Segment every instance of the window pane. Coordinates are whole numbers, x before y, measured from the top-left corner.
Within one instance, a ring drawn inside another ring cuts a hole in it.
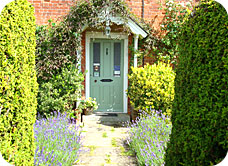
[[[121,43],[114,43],[114,71],[120,71],[120,67],[121,57]]]
[[[100,63],[100,43],[93,43],[93,63]]]
[[[99,77],[100,75],[100,43],[93,43],[93,76],[95,77]]]

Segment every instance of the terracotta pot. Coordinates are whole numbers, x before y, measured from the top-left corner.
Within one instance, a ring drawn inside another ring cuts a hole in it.
[[[76,113],[77,119],[76,117],[76,121],[82,120],[81,119],[81,112],[77,112],[79,113]]]
[[[81,120],[81,112],[78,110],[77,109],[73,110],[74,112],[74,116],[76,116],[75,121],[77,121]]]
[[[87,109],[83,109],[83,114],[86,115],[91,115],[93,112],[93,108],[85,108]]]

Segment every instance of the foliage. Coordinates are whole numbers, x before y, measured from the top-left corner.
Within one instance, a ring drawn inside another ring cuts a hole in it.
[[[76,123],[77,121],[78,119],[79,121],[80,115],[82,112],[82,110],[80,109],[73,109],[73,110],[69,112],[69,117],[72,123]]]
[[[162,114],[161,112],[157,111],[151,110],[151,114],[147,114],[144,110],[141,114],[141,118],[137,118],[136,122],[132,124],[128,124],[129,129],[130,128],[129,132],[128,143],[131,149],[136,152],[136,154],[139,165],[145,166],[158,165],[164,165],[164,156],[167,143],[169,140],[169,136],[171,132],[171,127],[170,118]]]
[[[53,117],[46,119],[38,119],[34,125],[34,129],[36,142],[36,148],[34,165],[71,165],[77,161],[78,160],[79,150],[81,146],[81,144],[80,127],[76,125],[71,125],[67,122],[69,122],[69,118],[66,114],[60,114],[60,112],[56,113],[55,113]]]
[[[12,164],[17,165],[33,165],[34,151],[35,150],[33,132],[33,124],[35,123],[36,109],[37,103],[36,98],[38,86],[36,77],[35,68],[35,25],[34,8],[25,0],[15,0],[6,6],[3,10],[0,16],[0,94],[0,147],[1,153],[6,160]]]
[[[103,29],[105,28],[105,24],[103,23],[105,20],[104,16],[106,15],[104,9],[109,9],[109,16],[117,16],[121,15],[122,17],[126,19],[129,15],[130,13],[126,4],[123,0],[92,0],[84,1],[82,0],[77,2],[75,6],[73,7],[72,8],[68,15],[66,16],[65,20],[69,25],[71,29],[72,27],[73,32],[77,32],[78,31],[80,32],[84,30],[84,26],[87,25],[90,27],[94,27],[96,28]]]
[[[174,82],[175,74],[171,67],[164,63],[160,62],[157,64],[151,65],[147,65],[143,68],[132,68],[132,74],[129,75],[129,80],[130,84],[128,90],[128,97],[130,98],[130,102],[132,106],[133,106],[135,110],[146,110],[152,108],[158,110],[162,110],[164,114],[165,113],[171,114],[171,110],[172,102],[174,98]]]
[[[186,15],[190,12],[191,12],[192,6],[193,6],[192,1],[190,1],[184,4],[183,2],[179,4],[179,1],[175,0],[165,0],[165,4],[161,3],[159,8],[164,14],[163,20],[159,24],[159,28],[153,26],[154,22],[156,22],[156,18],[150,23],[149,30],[149,35],[141,44],[145,51],[143,51],[147,56],[151,56],[156,57],[157,61],[163,61],[167,63],[168,62],[174,65],[175,66],[177,65],[177,61],[179,41],[179,35],[181,28],[181,24],[182,24],[184,20]]]
[[[52,24],[49,26],[37,26],[36,29],[36,35],[37,41],[36,39],[37,44],[36,51],[36,63],[38,82],[40,83],[47,82],[51,79],[57,74],[61,73],[61,68],[65,68],[65,67],[70,65],[77,64],[78,60],[77,53],[78,48],[80,44],[80,36],[75,33],[74,32],[74,36],[69,37],[61,26],[61,24],[57,26],[53,23],[49,22]]]
[[[98,109],[98,105],[96,101],[96,98],[92,99],[94,98],[89,97],[88,99],[82,100],[80,102],[79,107],[80,109],[93,108],[93,110],[97,110]]]
[[[166,165],[190,165],[194,166],[205,165],[215,165],[223,159],[227,153],[228,145],[227,139],[228,135],[227,127],[228,121],[228,93],[227,88],[228,72],[228,47],[228,18],[225,9],[217,2],[209,0],[207,1],[203,0],[194,10],[185,22],[181,31],[179,51],[180,52],[179,61],[175,82],[175,96],[171,120],[173,125],[170,142],[168,145],[166,160]]]
[[[80,74],[78,70],[75,66],[69,66],[71,67],[61,69],[62,71],[51,79],[49,82],[41,84],[39,89],[38,100],[38,110],[37,110],[40,115],[44,115],[48,116],[51,112],[58,111],[63,112],[65,111],[70,112],[73,108],[75,103],[81,96],[81,92],[83,85],[80,83],[84,80],[84,76],[81,72]]]

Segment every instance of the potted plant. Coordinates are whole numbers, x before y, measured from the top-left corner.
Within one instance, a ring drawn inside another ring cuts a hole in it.
[[[73,123],[80,120],[81,118],[81,114],[82,110],[79,108],[75,109],[73,109],[69,114],[71,124],[72,123]]]
[[[98,105],[95,98],[94,99],[90,97],[88,99],[82,100],[81,101],[79,105],[79,108],[83,110],[83,114],[86,115],[92,114],[93,111],[98,109]]]

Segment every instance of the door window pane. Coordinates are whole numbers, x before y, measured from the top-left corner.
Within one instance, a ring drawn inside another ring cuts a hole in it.
[[[100,43],[93,43],[93,76],[95,77],[99,77],[100,75]]]
[[[121,61],[121,43],[114,43],[114,76],[118,76],[116,77],[120,76],[120,69],[121,63],[120,65]]]
[[[93,43],[93,63],[100,63],[100,43]]]

